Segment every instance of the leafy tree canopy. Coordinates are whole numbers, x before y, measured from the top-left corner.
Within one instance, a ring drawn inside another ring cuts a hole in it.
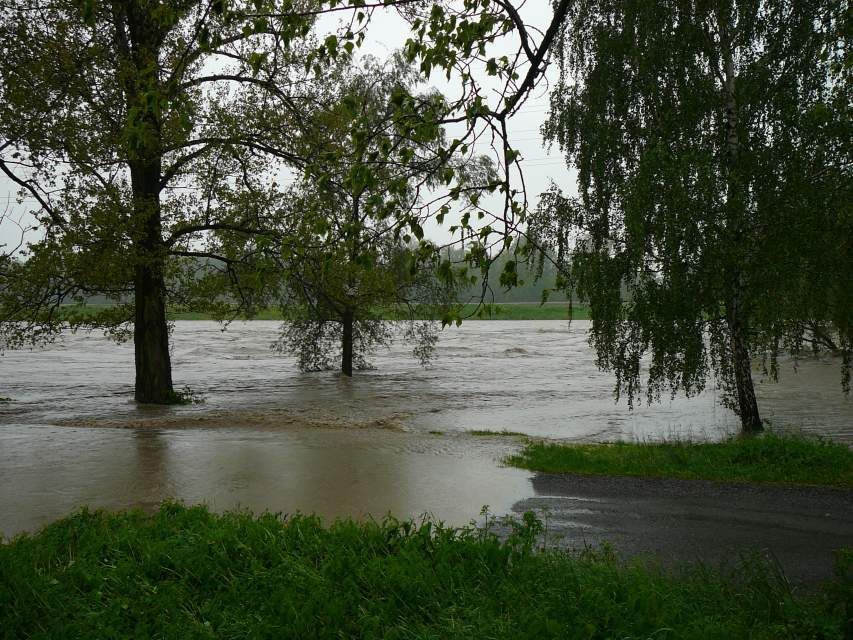
[[[559,145],[579,174],[579,198],[567,197],[557,186],[544,196],[531,232],[565,251],[564,267],[579,295],[591,303],[592,339],[601,367],[616,372],[617,390],[633,401],[641,392],[642,358],[649,355],[645,392],[650,402],[666,391],[700,392],[713,369],[727,391],[727,402],[739,412],[745,429],[761,428],[749,370],[749,355],[766,355],[769,372],[775,376],[777,352],[828,348],[842,355],[844,389],[849,387],[851,328],[851,152],[849,15],[843,4],[827,0],[668,0],[664,2],[583,0],[573,3],[556,47],[562,74],[551,95],[551,114],[543,130],[546,139]]]
[[[471,151],[470,142],[485,129],[502,139],[504,171],[498,188],[505,194],[503,218],[511,228],[520,208],[509,175],[517,156],[507,143],[506,120],[518,109],[541,74],[568,0],[557,3],[550,28],[534,38],[511,3],[474,1],[427,3],[389,0],[380,3],[259,0],[24,0],[1,3],[0,34],[4,64],[0,72],[0,170],[17,184],[36,215],[44,237],[30,246],[25,264],[4,259],[0,285],[0,340],[7,347],[54,337],[65,325],[117,327],[134,337],[137,401],[166,403],[173,396],[165,308],[168,300],[185,301],[193,295],[177,285],[192,283],[194,293],[218,281],[188,273],[184,259],[213,258],[209,244],[228,248],[224,282],[245,292],[239,269],[277,233],[269,221],[280,216],[282,190],[271,183],[276,161],[310,175],[320,159],[304,155],[307,115],[324,104],[326,70],[351,60],[376,10],[396,10],[413,28],[404,54],[425,76],[436,70],[459,79],[461,94],[429,123],[422,118],[411,139],[430,138],[443,124],[463,125],[465,133],[442,146],[442,161]],[[122,303],[108,312],[69,318],[58,313],[62,303],[103,293]],[[506,35],[517,35],[517,57],[489,57],[489,45]],[[329,13],[346,16],[339,31],[317,35],[311,30],[317,16]],[[491,102],[476,75],[480,65],[504,85]],[[251,275],[250,295],[236,297],[239,303],[254,304],[266,273]],[[467,196],[464,190],[445,175],[453,200]],[[407,98],[395,107],[413,112],[423,105]],[[353,185],[371,182],[368,172],[348,176]],[[416,236],[419,222],[411,215],[406,221]]]
[[[302,369],[321,369],[330,367],[332,353],[341,352],[341,370],[350,376],[353,368],[367,368],[366,356],[374,347],[388,344],[399,331],[416,340],[415,355],[426,363],[437,336],[434,323],[417,319],[423,306],[448,309],[453,299],[454,274],[446,269],[444,280],[437,273],[440,257],[435,246],[424,239],[423,223],[447,206],[452,196],[437,194],[435,188],[452,182],[459,188],[488,189],[498,180],[487,159],[469,166],[446,152],[445,130],[435,123],[447,112],[444,97],[434,92],[416,93],[411,89],[426,78],[400,57],[386,65],[367,59],[361,69],[343,68],[335,83],[339,93],[316,117],[316,124],[309,138],[310,156],[317,159],[291,193],[288,245],[279,255],[286,293],[285,308],[290,320],[283,334],[282,347],[298,352]],[[389,313],[397,318],[393,323],[382,319]]]

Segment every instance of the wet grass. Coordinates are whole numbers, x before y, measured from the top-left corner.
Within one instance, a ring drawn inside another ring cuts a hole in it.
[[[501,303],[478,308],[475,304],[464,305],[461,315],[470,320],[569,320],[568,303],[549,303],[542,305],[535,303]],[[169,320],[214,320],[213,316],[209,313],[182,310],[168,312]],[[75,314],[92,315],[110,307],[108,305],[88,305],[68,306],[67,313],[73,309]],[[282,320],[283,316],[280,310],[275,308],[268,308],[257,313],[250,319],[265,320]],[[589,310],[585,307],[574,304],[572,319],[589,319]],[[424,318],[441,317],[426,309],[417,316]],[[398,318],[392,311],[382,314],[387,319],[392,320]]]
[[[190,388],[187,384],[185,386],[178,390],[171,391],[167,404],[178,405],[183,405],[202,404],[205,400],[204,396]]]
[[[536,303],[500,303],[479,309],[470,319],[495,320],[569,320],[569,303],[547,303],[543,305]],[[572,319],[579,320],[589,319],[589,309],[585,307],[575,304],[572,309]],[[475,305],[466,305],[463,315],[475,312]]]
[[[175,311],[167,313],[170,320],[215,320],[214,316],[209,313],[190,311]],[[269,308],[260,311],[255,315],[250,318],[242,318],[252,320],[282,320],[283,316],[280,310],[275,308]]]
[[[484,437],[520,437],[525,438],[529,437],[528,434],[507,430],[496,431],[492,430],[472,430],[468,431],[469,435]]]
[[[533,550],[541,525],[529,515],[511,525],[509,537],[503,541],[486,529],[448,529],[434,523],[340,521],[326,528],[316,518],[212,514],[204,508],[166,504],[151,516],[136,511],[111,514],[84,511],[51,525],[33,537],[21,537],[0,548],[0,638],[407,638],[585,638],[709,638],[726,639],[843,638],[853,584],[851,557],[839,563],[839,579],[805,595],[794,592],[775,568],[757,559],[744,565],[736,576],[699,568],[673,573],[638,564],[624,564],[609,550],[574,555]]]
[[[748,438],[733,438],[719,443],[668,442],[660,443],[637,443],[621,442],[589,445],[530,442],[519,454],[508,457],[506,461],[510,465],[536,471],[625,476],[664,477],[687,479],[702,479],[731,482],[752,482],[803,485],[820,485],[847,488],[853,487],[853,452],[847,446],[827,440],[768,432],[758,437]]]

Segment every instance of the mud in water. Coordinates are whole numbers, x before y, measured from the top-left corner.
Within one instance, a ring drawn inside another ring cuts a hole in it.
[[[465,436],[467,430],[508,430],[537,436],[584,441],[678,437],[717,438],[737,430],[737,417],[720,406],[714,385],[695,398],[678,398],[632,411],[612,399],[613,377],[598,371],[586,340],[587,322],[568,323],[556,321],[468,322],[443,332],[432,367],[420,369],[403,344],[374,357],[375,370],[358,373],[351,381],[334,373],[299,374],[293,359],[274,354],[269,347],[278,335],[279,322],[234,323],[224,334],[215,322],[176,322],[172,340],[175,386],[188,385],[204,403],[178,407],[137,407],[132,401],[132,345],[118,345],[99,335],[70,335],[45,350],[8,352],[0,358],[0,396],[12,399],[0,405],[0,528],[6,535],[39,526],[83,504],[108,507],[151,506],[169,496],[192,502],[206,501],[218,509],[246,506],[255,510],[313,511],[328,517],[394,514],[408,517],[430,512],[455,524],[464,524],[487,503],[498,513],[508,510],[513,501],[531,493],[528,474],[498,465],[512,444],[506,439]],[[803,361],[797,373],[785,362],[780,384],[758,383],[758,395],[765,415],[781,428],[804,429],[853,444],[853,408],[841,392],[837,361]]]
[[[332,372],[299,374],[293,359],[273,353],[269,347],[278,335],[279,322],[234,323],[224,333],[216,322],[176,322],[172,340],[175,387],[187,386],[205,399],[204,404],[174,407],[138,407],[132,402],[133,360],[132,344],[118,345],[98,334],[68,336],[46,350],[9,352],[0,358],[0,397],[10,397],[12,402],[0,405],[0,424],[39,424],[104,427],[306,427],[377,428],[406,431],[512,430],[545,437],[584,440],[683,436],[714,437],[737,430],[737,418],[719,404],[719,393],[713,384],[696,398],[664,398],[661,404],[629,410],[624,402],[614,402],[612,375],[598,371],[585,337],[589,322],[531,321],[468,322],[442,332],[435,361],[427,370],[419,367],[402,344],[373,358],[376,370],[360,372],[351,381]],[[795,373],[790,362],[783,363],[781,383],[764,382],[756,371],[759,399],[764,416],[783,428],[802,428],[853,443],[853,404],[841,392],[839,364],[834,361],[801,361]]]

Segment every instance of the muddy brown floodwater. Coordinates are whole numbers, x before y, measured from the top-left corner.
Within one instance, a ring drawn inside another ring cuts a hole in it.
[[[673,437],[718,438],[737,429],[737,418],[719,405],[714,385],[695,398],[666,399],[659,405],[631,410],[612,399],[612,375],[598,371],[586,341],[587,321],[468,322],[442,333],[433,365],[420,369],[403,344],[374,357],[375,368],[348,380],[333,373],[299,374],[293,359],[275,354],[268,348],[278,335],[278,322],[235,323],[224,334],[214,322],[177,322],[173,334],[174,377],[178,386],[189,385],[205,402],[181,407],[137,407],[132,401],[132,345],[117,345],[98,334],[69,335],[45,350],[8,352],[0,358],[0,396],[12,399],[0,405],[0,532],[7,536],[38,527],[84,504],[99,507],[152,506],[166,498],[208,503],[218,510],[241,506],[257,510],[316,512],[326,517],[381,515],[414,516],[429,513],[452,524],[466,524],[487,504],[496,513],[509,512],[514,503],[534,493],[529,473],[500,466],[500,459],[516,445],[511,439],[467,435],[470,430],[509,430],[537,436],[581,441]],[[853,444],[853,408],[841,392],[837,361],[803,361],[794,374],[791,363],[784,363],[781,384],[760,383],[757,388],[764,415],[781,428],[803,429]]]

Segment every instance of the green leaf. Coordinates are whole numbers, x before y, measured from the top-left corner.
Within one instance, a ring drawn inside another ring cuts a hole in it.
[[[333,34],[326,37],[324,41],[324,47],[328,54],[331,58],[335,58],[337,54],[338,46],[338,39],[336,35]]]

